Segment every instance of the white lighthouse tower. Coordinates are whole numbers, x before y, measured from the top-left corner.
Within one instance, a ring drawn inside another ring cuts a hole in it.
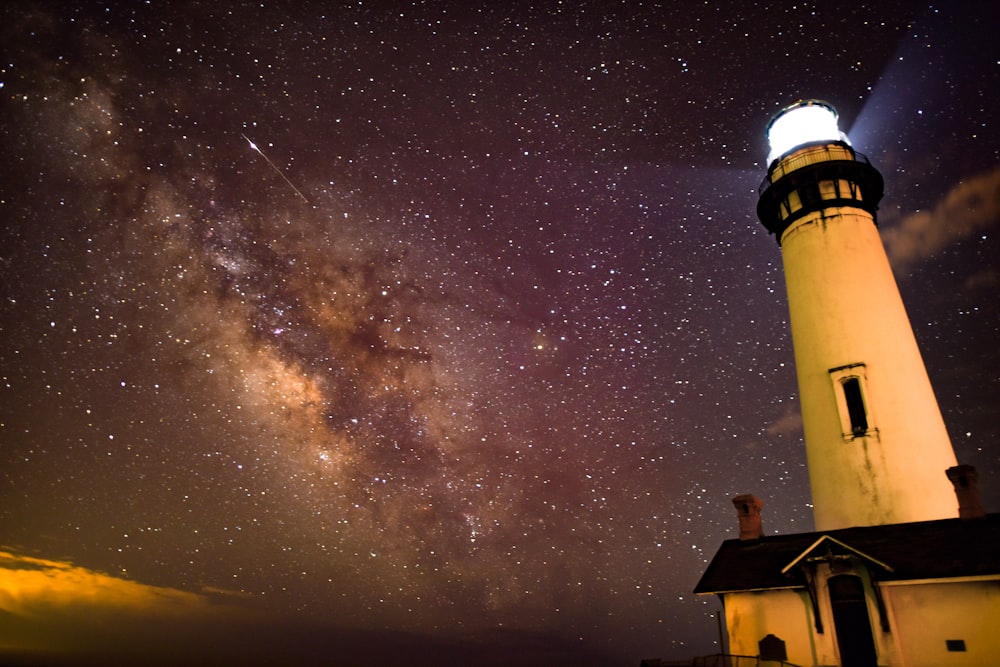
[[[762,223],[778,240],[783,257],[816,530],[924,521],[958,516],[955,494],[944,470],[956,465],[955,456],[876,226],[876,210],[883,193],[883,178],[850,144],[838,127],[836,110],[825,102],[810,100],[793,104],[774,117],[768,127],[769,167],[756,211]]]

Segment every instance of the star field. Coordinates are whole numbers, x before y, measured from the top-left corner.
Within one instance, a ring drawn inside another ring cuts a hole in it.
[[[344,649],[301,630],[316,627],[375,656],[395,636],[416,664],[466,664],[467,656],[527,664],[570,659],[583,664],[636,664],[641,657],[687,657],[717,652],[716,602],[690,593],[719,543],[737,532],[729,497],[746,492],[763,497],[766,532],[809,531],[812,521],[779,247],[755,218],[757,187],[766,173],[764,129],[772,114],[799,98],[818,97],[832,101],[855,145],[885,176],[888,191],[878,220],[959,459],[978,467],[988,511],[998,510],[1000,367],[997,308],[1000,135],[993,116],[1000,53],[987,37],[982,5],[885,2],[850,8],[798,1],[767,8],[737,3],[522,3],[493,7],[464,3],[16,2],[2,10],[3,163],[0,184],[0,546],[148,585],[232,599],[309,638],[280,654],[304,665]]]

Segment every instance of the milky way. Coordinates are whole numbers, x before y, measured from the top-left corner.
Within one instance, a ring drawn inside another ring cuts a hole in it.
[[[812,524],[779,249],[754,217],[757,185],[766,173],[764,128],[773,112],[801,97],[828,98],[888,184],[880,224],[960,460],[979,467],[989,510],[997,510],[1000,358],[996,350],[1000,139],[993,117],[998,55],[972,9],[880,2],[869,8],[788,3],[770,11],[729,3],[661,8],[622,3],[477,8],[465,3],[240,4],[216,3],[20,3],[3,9],[2,346],[0,350],[0,545],[181,593],[216,591],[282,618],[367,634],[404,632],[435,642],[457,637],[500,653],[518,635],[521,663],[562,657],[608,665],[716,652],[715,601],[689,594],[717,545],[737,530],[728,498],[745,491],[763,497],[768,532],[808,531]]]

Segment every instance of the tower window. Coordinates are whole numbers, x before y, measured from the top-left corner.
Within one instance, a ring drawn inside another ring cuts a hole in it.
[[[829,369],[840,418],[842,434],[845,440],[849,441],[859,437],[877,435],[869,400],[867,388],[866,365],[860,363]]]
[[[842,386],[847,407],[851,430],[851,433],[856,436],[863,435],[868,429],[868,422],[859,379],[855,377],[843,381]]]

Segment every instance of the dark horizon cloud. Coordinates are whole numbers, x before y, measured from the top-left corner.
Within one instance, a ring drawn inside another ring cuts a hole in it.
[[[276,612],[262,599],[226,590],[187,591],[144,584],[77,566],[70,562],[28,556],[11,551],[0,552],[0,663],[73,666],[92,665],[206,665],[229,664],[252,665],[294,664],[299,665],[363,665],[399,661],[411,664],[457,665],[544,664],[563,661],[584,665],[608,664],[612,658],[582,641],[527,631],[497,629],[483,634],[457,633],[448,640],[414,632],[357,628]]]

